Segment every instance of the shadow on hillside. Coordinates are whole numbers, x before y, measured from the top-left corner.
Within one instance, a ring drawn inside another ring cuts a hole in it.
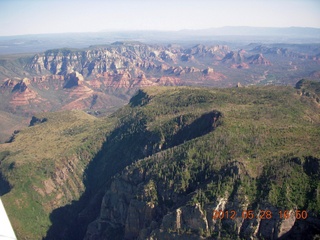
[[[185,142],[204,135],[212,131],[221,124],[220,119],[222,115],[220,112],[216,111],[212,111],[202,115],[198,118],[194,120],[191,124],[186,126],[182,128],[174,135],[172,137],[164,146],[165,149],[171,147],[176,146]]]
[[[85,234],[87,225],[98,217],[101,203],[104,191],[111,177],[133,162],[144,157],[146,154],[143,147],[151,140],[151,135],[147,132],[144,119],[134,118],[121,125],[109,134],[101,149],[89,164],[84,174],[84,179],[85,191],[78,201],[74,201],[70,204],[56,209],[50,214],[50,218],[52,225],[48,231],[47,236],[43,239],[83,239]]]
[[[3,176],[1,172],[0,173],[0,196],[2,196],[8,193],[9,191],[10,193],[11,187],[9,183]]]
[[[161,149],[157,147],[161,139],[160,136],[147,130],[145,118],[136,116],[128,119],[121,125],[109,134],[106,141],[101,149],[90,163],[84,174],[85,191],[78,201],[74,201],[70,204],[56,209],[50,214],[50,218],[52,225],[48,231],[47,236],[43,239],[83,239],[88,225],[98,217],[103,196],[112,176],[121,171],[127,166],[136,161],[166,148],[172,147],[194,138],[199,137],[212,131],[218,126],[221,113],[214,111],[201,115],[190,124],[181,128],[176,134],[167,139],[167,144]]]
[[[9,183],[3,175],[1,171],[0,172],[0,196],[2,196],[8,193],[12,188]],[[5,151],[0,153],[0,168],[2,163],[2,162],[10,153],[9,151]],[[13,167],[14,169],[14,162],[10,164],[9,169],[10,170],[12,170]]]

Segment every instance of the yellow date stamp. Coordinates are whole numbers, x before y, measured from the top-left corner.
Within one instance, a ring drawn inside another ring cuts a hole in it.
[[[256,211],[250,210],[244,210],[238,213],[237,211],[233,210],[213,210],[212,220],[225,219],[235,219],[236,217],[240,217],[243,219],[255,219],[253,218],[265,219],[269,220],[273,218],[275,214],[276,214],[278,218],[283,219],[287,219],[291,217],[295,217],[297,219],[306,219],[308,218],[308,214],[306,210],[296,210],[292,211],[288,210],[281,210],[276,213],[275,213],[270,210],[266,209],[264,210],[260,210]]]

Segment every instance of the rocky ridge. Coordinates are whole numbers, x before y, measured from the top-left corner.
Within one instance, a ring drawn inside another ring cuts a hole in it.
[[[63,75],[75,71],[80,72],[83,76],[94,78],[98,74],[102,76],[112,74],[117,74],[119,70],[121,75],[123,71],[128,72],[135,78],[142,70],[146,75],[149,71],[158,74],[162,74],[170,68],[175,67],[181,68],[180,72],[169,70],[170,74],[180,74],[183,67],[178,64],[188,65],[184,73],[194,72],[190,68],[203,63],[203,61],[209,60],[216,64],[220,61],[224,63],[240,64],[250,60],[250,56],[245,50],[232,51],[226,46],[211,46],[197,45],[193,47],[185,49],[181,47],[170,47],[152,45],[148,45],[140,43],[134,43],[118,42],[102,48],[91,49],[83,51],[71,50],[51,50],[35,56],[30,64],[26,65],[25,69],[29,71],[38,74],[49,73]],[[268,65],[266,60],[254,63],[261,65]],[[259,58],[264,58],[261,54]]]
[[[38,75],[46,73],[64,75],[76,71],[80,73],[85,77],[93,78],[103,78],[110,79],[110,76],[118,76],[120,79],[124,74],[127,79],[133,80],[143,74],[147,76],[152,75],[151,78],[155,75],[161,76],[166,75],[176,75],[187,74],[202,71],[194,68],[193,63],[198,58],[210,57],[214,60],[220,59],[223,54],[229,49],[225,46],[221,46],[207,47],[202,45],[198,45],[190,49],[186,49],[152,45],[148,45],[140,43],[118,43],[118,42],[103,48],[91,49],[83,51],[59,50],[52,50],[35,56],[30,64],[26,65],[25,69]],[[178,64],[186,61],[190,66],[183,67]],[[121,86],[128,87],[128,85],[119,85]],[[115,82],[115,87],[119,86]]]
[[[47,231],[51,224],[48,216],[52,211],[81,197],[86,188],[83,179],[87,165],[101,146],[103,139],[100,129],[102,128],[106,129],[103,122],[98,120],[94,117],[83,112],[74,110],[54,113],[44,113],[33,116],[30,122],[29,127],[15,133],[12,137],[11,141],[0,145],[0,165],[1,173],[7,172],[3,175],[9,186],[9,190],[7,195],[3,197],[6,208],[18,238],[37,239],[45,237]],[[22,176],[24,171],[34,180],[22,184],[18,184],[17,179],[8,177],[8,167],[12,173]],[[31,223],[23,224],[24,219],[28,219],[30,216],[29,208],[38,216]],[[28,189],[20,195],[21,189]],[[22,152],[20,149],[22,146],[26,148]],[[0,179],[2,184],[3,179]]]
[[[212,236],[219,237],[225,236],[223,232],[227,230],[230,238],[238,236],[247,239],[281,239],[281,237],[290,236],[293,232],[302,227],[308,229],[308,224],[315,224],[319,229],[320,223],[315,214],[310,214],[308,221],[296,219],[295,209],[287,209],[289,218],[284,218],[279,216],[280,209],[266,202],[259,204],[259,209],[255,209],[252,213],[256,217],[252,219],[244,219],[245,214],[253,209],[248,196],[242,196],[241,189],[237,192],[233,192],[233,196],[228,195],[217,197],[213,203],[201,205],[200,203],[190,204],[182,204],[190,199],[196,193],[181,197],[172,190],[174,189],[168,189],[160,183],[153,180],[157,178],[155,171],[144,168],[139,170],[133,167],[126,170],[113,180],[109,188],[102,201],[100,215],[98,219],[90,224],[88,227],[85,239],[89,240],[94,239],[106,239],[111,228],[118,228],[117,232],[123,232],[122,239],[199,239],[199,237],[205,239],[211,239]],[[240,162],[235,162],[224,168],[224,174],[219,175],[226,177],[231,174],[236,174],[237,177],[241,178],[241,174],[249,175],[245,171],[244,167]],[[225,214],[232,214],[234,211],[234,218],[230,219],[229,215],[221,218],[213,216],[215,211],[221,211]],[[266,211],[270,211],[271,219],[261,218],[257,217],[264,215]],[[174,202],[173,207],[169,208],[162,203],[170,200]],[[301,233],[298,234],[302,237]]]

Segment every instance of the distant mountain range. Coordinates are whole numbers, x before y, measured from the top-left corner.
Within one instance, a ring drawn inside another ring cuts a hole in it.
[[[258,42],[264,42],[277,43],[281,42],[292,43],[320,43],[320,28],[314,28],[293,27],[287,28],[246,27],[224,27],[220,28],[213,28],[197,30],[163,31],[116,31],[106,30],[99,32],[75,33],[40,34],[32,35],[10,36],[4,36],[0,37],[0,55],[14,53],[39,52],[54,48],[70,47],[75,48],[83,48],[92,45],[96,45],[110,43],[117,41],[122,41],[135,40],[143,42],[164,43],[175,42],[181,44],[188,44],[196,42],[214,42],[217,44],[226,43],[230,43],[234,44],[240,41],[243,43]]]
[[[301,38],[320,38],[320,28],[291,27],[287,28],[265,27],[249,27],[243,26],[239,27],[229,26],[228,27],[214,28],[205,29],[201,30],[183,30],[179,32],[181,33],[190,34],[194,34],[207,36],[213,35],[230,36],[287,36]]]

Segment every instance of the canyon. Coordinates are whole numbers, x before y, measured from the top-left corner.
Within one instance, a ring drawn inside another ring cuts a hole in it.
[[[206,45],[200,44],[189,47],[185,47],[173,44],[165,45],[148,44],[139,42],[130,41],[126,42],[116,42],[109,45],[95,46],[85,49],[59,49],[51,50],[26,57],[2,60],[2,66],[0,73],[1,111],[31,116],[34,112],[45,111],[54,111],[60,109],[77,109],[110,112],[126,103],[138,88],[150,86],[202,86],[225,87],[235,86],[239,82],[243,85],[264,85],[268,84],[293,85],[302,78],[319,79],[320,48],[317,44],[304,46],[277,44],[267,45],[249,44],[238,50],[232,49],[226,45]]]
[[[193,44],[189,46],[176,44],[152,44],[133,41],[119,41],[111,44],[90,46],[82,49],[59,48],[33,54],[0,57],[0,188],[3,201],[18,238],[33,239],[155,239],[192,239],[233,238],[258,239],[315,239],[320,235],[319,214],[320,199],[319,168],[319,150],[320,44],[251,43],[239,46],[223,44]],[[213,210],[238,212],[234,219],[213,219]],[[257,218],[243,219],[242,211],[252,211]],[[264,210],[271,211],[273,219],[258,218]],[[296,210],[308,212],[308,219],[297,218]],[[290,212],[288,219],[281,218],[278,211]]]

